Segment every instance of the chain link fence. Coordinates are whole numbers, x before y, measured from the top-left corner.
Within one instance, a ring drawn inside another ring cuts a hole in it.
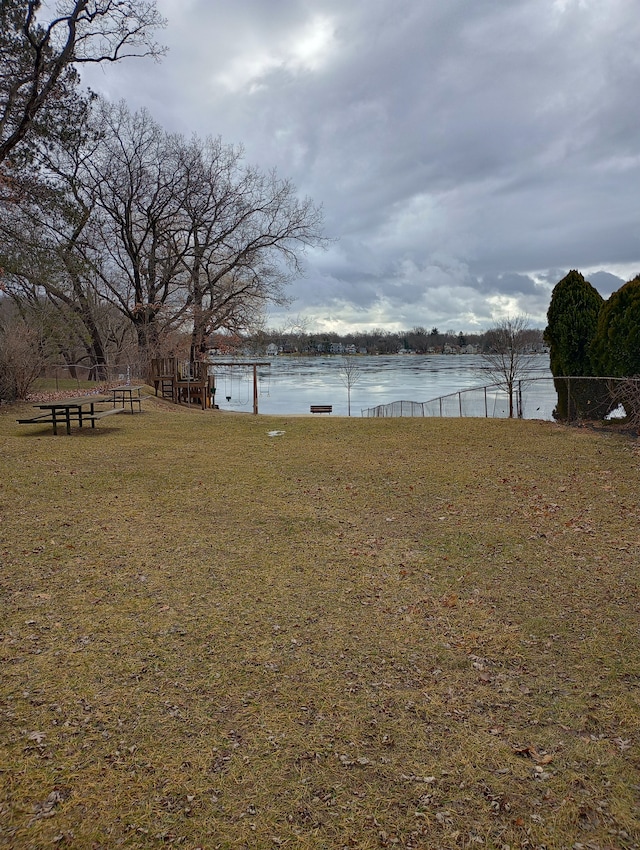
[[[112,383],[116,382],[127,384],[133,382],[146,381],[145,370],[138,364],[101,364],[92,366],[83,364],[62,364],[48,365],[41,373],[41,378],[55,381],[56,390],[68,388],[74,382],[78,388],[87,383]]]
[[[608,417],[633,417],[640,408],[640,378],[594,378],[568,377],[557,378],[544,377],[523,379],[513,383],[511,404],[507,386],[499,383],[465,389],[424,402],[402,400],[361,410],[362,417],[454,417],[509,418],[511,408],[515,418],[552,420],[557,417],[567,421],[604,419]]]

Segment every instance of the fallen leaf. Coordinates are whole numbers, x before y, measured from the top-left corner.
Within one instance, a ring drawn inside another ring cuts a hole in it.
[[[27,736],[29,740],[32,740],[39,744],[46,738],[46,733],[38,731],[33,731]]]
[[[529,757],[538,764],[550,764],[553,760],[553,756],[545,752],[539,752],[534,746],[526,746],[522,747],[514,747],[513,752],[518,755],[521,755],[525,757]]]

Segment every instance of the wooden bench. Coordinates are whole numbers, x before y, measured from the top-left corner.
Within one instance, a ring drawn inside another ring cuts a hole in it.
[[[332,413],[332,405],[310,405],[310,412],[314,414],[319,412],[320,414],[324,413],[328,414]]]

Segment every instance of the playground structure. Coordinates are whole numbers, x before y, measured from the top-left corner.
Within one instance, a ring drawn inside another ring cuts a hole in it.
[[[175,403],[198,404],[203,410],[211,406],[211,401],[213,394],[213,377],[208,375],[208,363],[201,361],[180,361],[175,357],[154,358],[151,363],[151,377],[156,395]]]
[[[216,368],[222,368],[230,373],[235,369],[240,369],[244,372],[252,369],[253,377],[253,413],[258,414],[258,385],[257,366],[271,366],[270,362],[256,361],[211,362],[194,360],[190,361],[180,361],[175,357],[154,358],[151,363],[151,377],[156,395],[178,404],[197,405],[204,409],[215,407],[215,395],[216,391],[215,372]]]
[[[213,372],[214,387],[215,389],[215,374],[216,370],[221,369],[230,374],[237,370],[242,374],[250,374],[252,378],[251,383],[251,390],[247,389],[246,403],[249,401],[249,395],[251,395],[252,403],[252,410],[253,414],[258,414],[258,374],[257,370],[259,366],[268,367],[271,365],[270,361],[219,361],[215,360],[210,364],[210,368]],[[227,401],[231,400],[227,394]]]

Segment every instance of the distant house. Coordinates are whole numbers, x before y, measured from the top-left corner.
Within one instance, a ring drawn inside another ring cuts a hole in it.
[[[278,347],[275,343],[272,342],[267,346],[266,351],[267,356],[277,356],[279,352]]]

